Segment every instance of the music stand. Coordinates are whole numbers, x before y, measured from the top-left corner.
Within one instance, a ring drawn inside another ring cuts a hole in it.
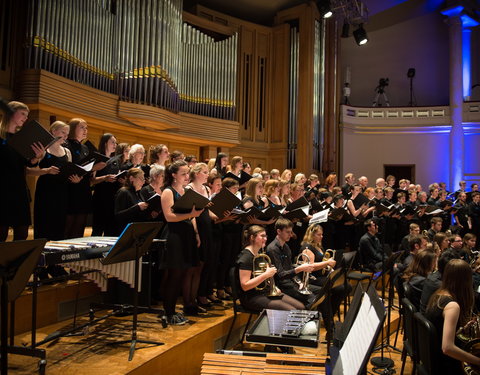
[[[8,353],[31,356],[40,358],[39,367],[40,373],[43,373],[46,363],[45,359],[46,357],[45,350],[39,349],[18,347],[8,345],[8,303],[16,300],[25,288],[30,277],[38,263],[42,251],[47,241],[44,239],[37,240],[8,242],[0,243],[0,281],[1,287],[0,298],[1,320],[0,367],[2,375],[6,375],[8,371]]]
[[[394,361],[384,356],[384,348],[389,347],[390,323],[388,321],[387,334],[387,338],[388,344],[385,346],[383,342],[384,338],[384,333],[382,328],[381,333],[381,345],[380,343],[381,357],[373,357],[370,361],[372,365],[378,368],[384,368],[386,369],[394,366]],[[382,273],[381,277],[382,283],[382,295],[381,297],[382,303],[385,303],[385,275],[387,271],[393,270],[393,266],[396,260],[398,259],[402,252],[398,252],[391,254],[387,260],[382,257]],[[391,311],[389,307],[390,297],[387,302],[388,308],[388,315],[390,320],[390,315]],[[389,282],[392,283],[392,274],[390,271],[390,278]]]
[[[139,258],[147,252],[153,240],[161,228],[163,223],[157,222],[139,222],[128,224],[115,245],[111,248],[106,257],[100,260],[103,265],[112,264],[133,260],[135,264],[134,298],[133,305],[132,330],[131,339],[122,340],[111,344],[118,345],[131,342],[128,361],[132,361],[137,343],[142,343],[156,346],[164,343],[146,340],[139,340],[137,337],[138,311],[139,263]]]

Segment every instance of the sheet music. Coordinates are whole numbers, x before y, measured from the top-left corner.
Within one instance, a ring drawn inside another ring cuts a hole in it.
[[[314,214],[309,222],[310,225],[318,223],[327,222],[328,220],[328,215],[330,211],[330,209],[326,209],[324,210],[323,210]]]
[[[343,346],[340,350],[339,360],[340,358],[343,368],[343,374],[350,375],[355,375],[359,373],[362,364],[368,352],[369,347],[374,337],[375,333],[380,321],[372,304],[369,295],[365,292],[358,314]]]

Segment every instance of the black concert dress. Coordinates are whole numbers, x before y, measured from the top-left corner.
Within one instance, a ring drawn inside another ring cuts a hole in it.
[[[191,220],[187,219],[179,222],[167,222],[168,230],[166,249],[162,262],[162,268],[167,269],[183,269],[198,265],[199,259],[199,253],[196,244],[195,232]],[[169,186],[164,189],[172,190],[175,203],[181,196],[175,189]],[[177,212],[180,213],[188,213],[186,212]]]
[[[7,139],[0,138],[0,157],[3,167],[2,173],[4,177],[0,185],[0,226],[27,226],[31,224],[30,209],[30,196],[26,181],[26,167],[31,164],[11,147],[7,144],[7,140],[14,134],[7,133]]]
[[[34,238],[45,238],[49,240],[60,240],[64,239],[68,199],[68,181],[64,176],[58,175],[45,174],[38,178],[36,186],[34,206]],[[68,157],[66,153],[61,158],[47,152],[45,156],[38,166],[41,168],[47,168],[54,166],[60,168],[68,162]]]
[[[112,182],[101,182],[94,186],[94,191],[92,200],[93,208],[92,236],[99,236],[103,235],[108,236],[118,236],[117,227],[115,223],[115,217],[114,213],[115,203],[115,195],[121,186],[119,182],[116,181]],[[99,177],[111,174],[116,175],[120,170],[119,157],[112,157],[107,163],[107,165],[101,170],[97,171],[96,177]]]
[[[80,214],[89,214],[92,210],[92,195],[90,185],[90,181],[91,173],[86,173],[79,183],[70,183],[68,186],[68,204],[67,213],[71,215]],[[89,154],[89,150],[87,146],[82,144],[76,140],[69,139],[67,145],[71,152],[72,156],[72,162],[79,165],[87,160]]]
[[[115,197],[115,208],[114,210],[117,227],[117,232],[120,234],[129,223],[138,222],[146,222],[151,221],[151,217],[146,210],[141,210],[137,203],[144,202],[139,191],[135,191],[134,187],[129,188],[125,187],[118,190],[118,191]]]

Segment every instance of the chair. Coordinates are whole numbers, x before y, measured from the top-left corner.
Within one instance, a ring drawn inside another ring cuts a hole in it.
[[[369,280],[366,291],[370,285],[372,278],[372,273],[362,273],[364,272],[361,266],[359,271],[352,270],[356,257],[359,257],[359,253],[356,251],[350,251],[343,254],[344,263],[347,269],[346,272],[346,277],[347,281],[353,281],[358,284],[365,280]],[[349,304],[349,297],[346,303]],[[346,306],[344,306],[344,307],[346,311]]]
[[[416,333],[417,331],[418,343],[418,365],[417,363],[418,373],[421,375],[437,374],[442,373],[440,368],[438,368],[438,359],[442,354],[441,348],[436,329],[430,321],[426,318],[419,311],[414,314]]]
[[[418,361],[418,349],[417,336],[415,328],[414,319],[414,314],[418,311],[408,298],[403,298],[402,303],[404,318],[404,338],[402,354],[401,353],[402,365],[400,375],[403,375],[407,355],[410,356],[413,363],[412,374],[415,374],[416,370],[416,365]]]
[[[234,316],[231,324],[224,344],[223,349],[225,349],[229,341],[238,313],[245,313],[249,314],[249,317],[242,335],[241,342],[243,342],[245,335],[253,315],[258,315],[259,311],[247,309],[242,306],[239,300],[239,292],[238,271],[236,267],[232,267],[229,271],[229,277],[231,285],[232,291],[233,306]]]

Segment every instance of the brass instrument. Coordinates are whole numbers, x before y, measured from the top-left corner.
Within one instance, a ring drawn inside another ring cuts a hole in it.
[[[457,337],[462,344],[463,349],[468,352],[480,358],[480,315],[475,315],[467,324],[459,329],[456,334]],[[480,368],[476,366],[464,362],[463,367],[464,373],[468,375],[480,375]]]
[[[262,274],[266,271],[267,267],[271,267],[271,259],[267,254],[263,253],[259,253],[258,255],[254,257],[253,262],[253,278]],[[276,287],[273,276],[262,282],[254,289],[264,291],[268,291],[267,297],[280,298],[283,294],[278,287]]]
[[[327,249],[324,254],[323,259],[322,257],[322,262],[327,261],[330,259],[334,259],[336,251],[337,250]],[[332,268],[331,266],[327,266],[321,270],[321,272],[323,275],[327,275],[334,270]]]
[[[308,295],[312,294],[312,292],[309,288],[309,282],[310,278],[314,278],[315,277],[310,274],[310,272],[303,272],[303,276],[301,281],[297,278],[293,279],[298,283],[299,287],[299,292],[302,294]],[[310,263],[310,258],[307,254],[303,253],[301,253],[297,256],[296,260],[296,264],[295,266],[297,267],[303,264]]]

